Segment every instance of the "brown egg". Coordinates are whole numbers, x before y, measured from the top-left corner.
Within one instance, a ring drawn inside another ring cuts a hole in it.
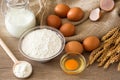
[[[68,37],[74,35],[75,31],[75,26],[73,24],[69,23],[67,23],[63,24],[60,28],[60,32],[66,37]]]
[[[68,19],[72,21],[78,21],[82,19],[84,15],[84,13],[82,9],[78,7],[73,7],[75,8],[71,8],[68,13],[67,16]]]
[[[85,38],[83,42],[84,49],[87,51],[91,51],[97,48],[98,46],[99,48],[100,42],[99,38],[98,38],[95,36],[90,36],[86,38]]]
[[[49,15],[47,18],[47,25],[55,28],[59,28],[61,26],[62,22],[60,18],[58,16],[54,15]]]
[[[63,17],[63,18],[67,16],[68,11],[70,10],[69,6],[68,6],[65,4],[58,4],[55,8],[54,10],[57,16],[58,14],[59,17]]]
[[[65,51],[67,52],[71,52],[82,53],[83,51],[83,47],[81,43],[77,41],[71,41],[67,43],[65,47]]]

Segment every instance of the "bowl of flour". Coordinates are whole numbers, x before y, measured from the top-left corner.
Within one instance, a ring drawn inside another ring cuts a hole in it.
[[[44,26],[43,28],[37,27],[30,29],[24,32],[22,36],[20,37],[19,44],[19,49],[22,54],[26,57],[30,59],[35,61],[46,62],[54,58],[60,54],[60,52],[61,54],[63,50],[65,45],[65,39],[63,35],[58,30],[48,26]]]

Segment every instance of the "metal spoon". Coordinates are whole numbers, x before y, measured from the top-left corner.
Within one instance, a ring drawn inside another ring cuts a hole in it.
[[[13,67],[13,71],[14,75],[18,78],[26,78],[30,76],[32,72],[32,66],[29,62],[25,61],[18,61],[16,58],[6,45],[0,37],[0,44],[3,49],[4,49],[7,54],[12,60],[14,63]],[[19,74],[15,72],[15,70],[18,66],[19,65],[24,64],[25,63],[29,65],[29,66],[26,67],[29,68],[29,72],[28,70],[26,75],[25,72],[22,72],[22,70],[20,70],[22,75],[22,73],[25,75],[23,76],[17,75]]]

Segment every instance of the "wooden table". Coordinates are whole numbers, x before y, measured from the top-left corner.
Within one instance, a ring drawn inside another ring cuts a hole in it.
[[[26,58],[19,52],[18,47],[18,39],[15,38],[10,35],[9,34],[5,28],[4,21],[4,19],[0,13],[0,36],[4,41],[7,45],[17,58],[17,59],[21,60],[25,60],[29,62],[33,65],[33,70],[34,70],[32,75],[27,79],[25,80],[120,80],[120,72],[117,71],[117,64],[113,64],[108,70],[104,70],[103,68],[96,67],[98,66],[95,64],[85,69],[85,71],[80,74],[76,75],[69,75],[64,73],[61,69],[59,63],[60,57],[61,59],[62,54],[56,58],[47,63],[43,64],[39,62],[32,61]],[[12,70],[13,63],[12,61],[1,47],[0,48],[0,80],[20,80],[18,79],[13,75]],[[84,54],[87,60],[89,54],[88,53],[84,53]],[[23,78],[22,80],[24,80]]]

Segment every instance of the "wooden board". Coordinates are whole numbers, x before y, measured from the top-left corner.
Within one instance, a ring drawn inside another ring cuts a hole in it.
[[[25,80],[120,80],[120,72],[117,71],[117,63],[112,65],[108,70],[104,70],[103,68],[96,67],[98,66],[95,64],[91,66],[90,67],[85,69],[85,71],[77,75],[69,75],[64,73],[61,69],[59,63],[60,57],[61,59],[62,54],[56,58],[47,63],[43,64],[39,62],[32,61],[26,58],[19,52],[18,47],[18,39],[15,38],[10,35],[9,34],[5,28],[4,21],[4,19],[0,13],[0,36],[11,50],[17,58],[17,59],[21,60],[25,60],[29,62],[33,65],[33,70],[34,70],[32,75],[27,79]],[[18,79],[13,75],[12,70],[13,63],[11,59],[7,56],[3,49],[0,46],[0,80],[20,80]],[[84,53],[84,54],[87,60],[89,54],[88,53]]]

